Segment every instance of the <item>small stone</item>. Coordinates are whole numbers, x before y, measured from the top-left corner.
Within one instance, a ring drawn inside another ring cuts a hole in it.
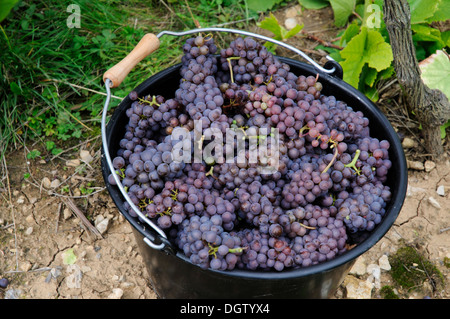
[[[298,23],[296,18],[289,18],[285,20],[285,26],[287,30],[290,30],[294,28]]]
[[[42,186],[45,188],[50,189],[51,187],[51,182],[49,178],[48,177],[44,177],[42,181]]]
[[[427,191],[426,189],[418,187],[410,186],[412,185],[408,184],[407,189],[407,196],[412,196],[414,194],[419,193],[423,193]]]
[[[107,231],[109,223],[109,219],[102,217],[104,216],[98,215],[95,221],[95,226],[101,234],[103,234]]]
[[[407,165],[409,169],[417,170],[419,171],[423,171],[425,168],[423,163],[418,161],[413,161],[407,160]]]
[[[28,227],[26,231],[25,230],[25,235],[31,235],[33,231],[33,227]]]
[[[286,9],[285,12],[285,17],[288,18],[292,18],[297,16],[301,14],[302,10],[300,5],[297,5]]]
[[[437,194],[441,196],[445,196],[445,187],[442,185],[438,186],[438,187],[436,191]]]
[[[75,264],[67,266],[67,272],[71,274],[70,275],[66,277],[66,284],[68,288],[81,288],[81,284],[82,274],[81,270],[79,266]]]
[[[26,222],[31,224],[32,223],[36,222],[35,221],[33,214],[29,214],[26,218]]]
[[[18,205],[19,204],[23,204],[25,201],[25,200],[24,196],[20,196],[17,200]]]
[[[367,267],[367,273],[371,274],[370,275],[368,279],[370,281],[372,281],[371,279],[373,279],[373,282],[375,287],[376,288],[380,288],[381,273],[380,266],[376,264],[369,264]]]
[[[72,215],[72,211],[68,208],[65,208],[63,211],[63,216],[64,220],[65,220],[69,219]]]
[[[402,142],[402,147],[407,149],[408,148],[413,148],[415,145],[415,141],[412,139],[408,137],[405,137]]]
[[[86,163],[88,163],[92,162],[93,158],[90,153],[90,152],[86,150],[82,150],[80,151],[80,155],[81,161],[82,161]]]
[[[428,199],[429,203],[434,207],[438,209],[442,208],[441,207],[438,201],[434,198],[430,196]]]
[[[81,163],[82,162],[78,159],[74,159],[66,161],[66,166],[71,167],[76,167],[80,165]]]
[[[23,262],[20,266],[20,270],[24,272],[26,272],[30,270],[32,266],[32,264],[30,262],[26,261],[27,262]]]
[[[436,167],[436,163],[432,161],[428,160],[424,162],[424,168],[426,172],[430,172],[432,170]]]
[[[59,186],[60,184],[60,183],[59,179],[54,179],[51,183],[51,188],[55,188]]]
[[[113,292],[108,296],[108,299],[121,299],[123,295],[123,290],[119,288],[115,288],[111,291]]]
[[[349,299],[370,299],[372,294],[373,284],[370,282],[366,280],[361,280],[356,278],[352,276],[347,276],[345,279],[343,284],[344,284],[346,292],[346,297]]]
[[[355,263],[352,267],[349,272],[351,274],[363,276],[366,272],[366,269],[365,258],[362,256],[361,256],[356,259]]]
[[[388,256],[387,255],[383,255],[378,261],[379,266],[381,270],[387,271],[391,270],[391,266],[389,262]]]

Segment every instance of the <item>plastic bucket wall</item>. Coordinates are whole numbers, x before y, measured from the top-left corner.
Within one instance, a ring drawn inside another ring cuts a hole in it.
[[[284,270],[280,272],[252,271],[248,270],[216,271],[201,268],[193,264],[182,253],[169,253],[151,248],[144,241],[145,237],[155,239],[155,232],[151,231],[149,226],[130,216],[124,208],[124,199],[118,188],[109,184],[107,178],[110,172],[106,159],[102,156],[102,173],[109,193],[119,210],[131,225],[141,254],[144,259],[152,287],[160,298],[328,298],[332,296],[345,277],[358,256],[366,252],[380,240],[393,224],[399,213],[404,201],[407,185],[407,171],[406,160],[398,136],[385,116],[375,105],[360,92],[338,78],[317,71],[310,65],[295,60],[279,57],[281,61],[289,64],[293,73],[297,75],[315,75],[319,73],[319,80],[323,85],[323,94],[332,95],[345,102],[355,110],[361,110],[370,122],[371,136],[388,140],[390,144],[389,154],[392,164],[386,184],[391,187],[392,199],[386,209],[386,213],[382,221],[374,230],[359,237],[354,248],[331,260],[320,264],[304,268]],[[169,68],[149,78],[135,89],[139,95],[160,94],[167,98],[172,97],[179,84],[180,64]],[[106,136],[111,158],[114,158],[119,146],[119,140],[123,137],[128,119],[125,113],[132,102],[127,96],[115,110],[108,124]]]

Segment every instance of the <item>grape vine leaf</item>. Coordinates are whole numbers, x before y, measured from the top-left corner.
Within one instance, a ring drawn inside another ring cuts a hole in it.
[[[312,9],[314,10],[321,9],[329,5],[329,0],[298,0],[299,4],[300,4],[307,9]]]
[[[428,61],[423,61],[419,64],[421,71],[421,77],[423,81],[429,88],[434,89],[440,89],[450,100],[450,60],[446,53],[442,50],[438,50],[437,52],[426,59]]]
[[[421,23],[425,22],[434,15],[438,7],[440,0],[407,0],[410,6],[411,18],[411,24]]]
[[[335,25],[339,27],[344,26],[347,22],[350,15],[351,15],[355,8],[356,2],[356,0],[330,0],[331,5],[334,13]]]
[[[369,29],[366,27],[362,27],[360,33],[352,38],[345,48],[341,52],[341,57],[344,59],[340,63],[343,68],[344,74],[343,80],[358,89],[360,75],[365,64],[367,63],[369,67],[376,69],[379,72],[389,67],[393,59],[392,51],[390,46],[384,39],[380,33],[374,30]]]
[[[450,3],[446,0],[438,0],[438,3],[436,11],[435,11],[433,16],[427,18],[427,22],[432,23],[430,22],[445,21],[449,19],[450,19]]]
[[[247,0],[247,5],[250,10],[257,12],[265,12],[271,9],[277,4],[278,4],[283,0]]]

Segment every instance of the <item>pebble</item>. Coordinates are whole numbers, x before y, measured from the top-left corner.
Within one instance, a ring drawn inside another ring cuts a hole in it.
[[[81,284],[82,274],[81,270],[79,266],[75,264],[67,266],[67,272],[72,274],[66,277],[66,284],[68,288],[81,288]]]
[[[109,220],[108,218],[104,218],[102,215],[98,215],[95,220],[94,223],[95,226],[102,235],[107,231],[109,224]]]
[[[55,180],[51,181],[51,185],[50,183],[51,188],[55,188],[59,186],[60,184],[60,183],[59,179],[53,179]]]
[[[376,288],[380,288],[381,280],[381,270],[379,265],[375,264],[369,264],[367,267],[367,273],[370,275],[368,279],[366,280],[369,280],[371,282],[373,281],[375,289]]]
[[[353,276],[347,276],[344,281],[343,284],[345,288],[346,293],[346,297],[349,299],[369,299],[371,298],[372,290],[374,286],[373,285],[370,281],[365,280],[361,280]]]
[[[74,159],[66,161],[66,166],[71,167],[76,167],[80,165],[81,163],[82,162],[78,159]]]
[[[33,227],[30,226],[30,228],[29,226],[25,232],[25,235],[31,235],[33,231]]]
[[[383,256],[379,258],[378,263],[381,270],[387,271],[391,270],[391,266],[389,262],[388,256],[387,255],[383,255]]]
[[[51,187],[51,182],[49,178],[48,177],[44,177],[42,181],[42,186],[45,188],[50,189]]]
[[[445,187],[442,185],[438,186],[438,187],[436,191],[437,194],[441,196],[445,196]]]
[[[365,258],[362,256],[361,256],[356,259],[355,263],[352,267],[349,272],[351,274],[362,276],[362,275],[366,274],[366,269]]]
[[[426,172],[430,172],[432,170],[436,167],[436,163],[432,161],[428,160],[424,162],[424,168]]]
[[[416,161],[407,160],[407,167],[410,169],[422,171],[425,169],[424,164],[422,162]]]
[[[297,5],[286,9],[285,12],[285,17],[287,18],[291,18],[296,17],[296,16],[301,14],[302,12],[301,6],[299,5]]]
[[[405,148],[413,148],[415,145],[415,141],[412,139],[408,137],[405,137],[402,142],[402,147]]]
[[[286,19],[284,23],[287,30],[290,30],[294,28],[298,23],[296,18],[294,17]]]
[[[72,215],[72,211],[68,208],[65,208],[63,211],[63,216],[64,220],[65,220],[69,219]]]
[[[81,161],[86,162],[84,163],[89,163],[93,161],[93,157],[91,155],[89,151],[85,150],[81,150],[80,153],[80,157]]]
[[[434,198],[430,196],[428,199],[428,202],[434,207],[438,209],[442,208],[441,207],[438,201]]]
[[[123,295],[123,290],[119,288],[114,288],[113,290],[112,288],[112,292],[108,297],[108,299],[121,299]]]

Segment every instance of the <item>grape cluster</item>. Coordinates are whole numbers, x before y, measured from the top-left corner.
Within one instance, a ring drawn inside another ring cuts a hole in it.
[[[356,111],[344,102],[322,93],[323,87],[318,76],[293,74],[288,65],[281,62],[255,39],[237,37],[228,47],[218,50],[211,35],[199,35],[185,41],[180,72],[180,80],[173,97],[167,99],[159,95],[139,97],[135,91],[130,92],[131,106],[126,112],[128,122],[113,163],[115,171],[136,207],[168,234],[170,240],[193,264],[217,270],[246,269],[282,270],[287,268],[306,267],[330,260],[346,251],[352,235],[372,231],[382,220],[391,196],[390,188],[385,185],[392,163],[389,159],[389,142],[370,136],[369,121],[361,111]],[[217,133],[230,134],[231,139],[216,140]],[[175,158],[182,150],[187,152],[188,160]],[[125,207],[132,216],[138,216],[127,201]],[[183,130],[186,134],[183,139],[174,133]],[[116,183],[110,174],[109,183]]]

